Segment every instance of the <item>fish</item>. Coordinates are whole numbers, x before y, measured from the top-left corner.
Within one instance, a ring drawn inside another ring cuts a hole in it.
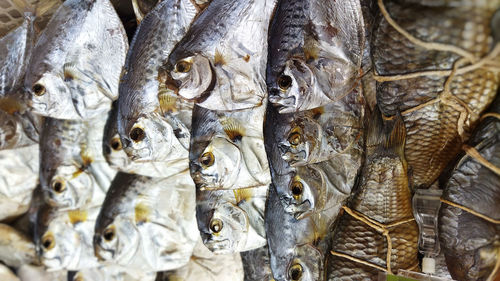
[[[57,10],[36,42],[28,65],[24,82],[25,98],[34,113],[49,117],[63,119],[88,119],[109,111],[112,101],[118,98],[118,85],[128,46],[125,30],[109,0],[70,0],[63,3]]]
[[[99,206],[85,209],[78,209],[63,211],[54,208],[47,205],[42,205],[36,215],[36,223],[34,227],[34,239],[38,256],[40,257],[41,263],[52,270],[78,270],[86,268],[91,268],[99,266],[99,262],[94,255],[92,244],[94,232],[94,226],[99,210]]]
[[[149,178],[144,176],[122,173],[118,173],[113,181],[104,201],[95,225],[94,246],[95,255],[101,260],[130,268],[139,269],[145,271],[162,271],[174,269],[183,266],[188,262],[199,235],[196,227],[195,204],[195,190],[188,171],[166,178]]]
[[[170,53],[162,68],[166,76],[165,80],[166,87],[184,99],[195,102],[199,106],[212,110],[224,110],[229,111],[247,109],[262,105],[267,96],[265,84],[265,71],[267,56],[268,26],[276,4],[276,0],[212,0],[208,6],[197,16],[186,34]]]
[[[101,205],[110,183],[116,172],[108,166],[102,152],[102,140],[106,114],[87,121],[79,120],[65,120],[46,118],[44,123],[40,140],[40,183],[47,202],[53,206],[73,209],[88,205]]]
[[[133,9],[136,16],[137,22],[141,22],[146,15],[158,4],[159,0],[132,0]]]
[[[350,144],[344,143],[346,148],[337,152],[332,148],[324,149],[324,145],[314,145],[316,150],[327,150],[314,154],[319,156],[323,153],[326,160],[306,165],[300,165],[294,161],[292,166],[288,161],[287,153],[283,146],[283,139],[288,135],[288,139],[298,137],[304,143],[303,148],[322,140],[313,140],[306,136],[310,132],[321,130],[316,123],[316,129],[302,123],[303,118],[311,116],[303,116],[301,111],[300,116],[291,116],[300,113],[280,114],[275,107],[269,106],[266,113],[265,136],[266,151],[269,158],[272,181],[285,212],[289,213],[297,219],[301,219],[314,213],[318,213],[325,209],[331,209],[332,213],[338,212],[349,196],[362,166],[363,156],[363,137],[346,137]],[[323,132],[317,132],[312,137],[322,136]],[[306,157],[308,153],[297,153]],[[302,125],[293,127],[294,122]],[[357,132],[362,133],[361,127]]]
[[[43,120],[42,118],[28,111],[19,108],[19,110],[8,111],[0,109],[0,150],[18,148],[35,144],[38,144],[39,140],[39,136]],[[12,103],[16,105],[16,101],[12,99],[4,99],[0,101],[0,108],[4,105]]]
[[[266,85],[269,93],[269,101],[278,108],[280,113],[287,113],[308,110],[323,106],[341,99],[352,91],[359,83],[361,66],[365,44],[365,29],[363,15],[359,0],[338,1],[304,0],[302,1],[280,1],[278,5],[270,27]]]
[[[33,280],[42,281],[68,281],[67,279],[68,271],[65,270],[49,271],[43,266],[36,266],[28,264],[24,264],[17,269],[16,273],[21,281],[29,281]]]
[[[167,177],[188,169],[188,161],[186,158],[174,159],[171,161],[149,161],[145,162],[135,161],[129,158],[125,152],[117,128],[117,116],[118,108],[115,101],[112,109],[109,113],[104,129],[103,142],[103,154],[109,166],[114,169],[122,172],[142,175],[152,177]]]
[[[243,266],[245,273],[245,281],[272,281],[273,277],[270,266],[269,261],[269,256],[268,247],[267,246],[259,248],[249,251],[241,252],[241,258],[243,262]]]
[[[498,262],[500,258],[500,224],[488,221],[460,208],[444,203],[441,207],[439,214],[439,237],[441,249],[445,256],[447,266],[452,277],[457,280],[495,280],[495,267],[498,275]],[[444,190],[441,198],[445,200],[465,207],[494,220],[500,221],[500,210],[498,202],[500,202],[500,175],[482,164],[474,157],[463,153],[454,166],[449,177],[444,185]],[[473,148],[487,161],[496,167],[500,167],[500,119],[485,115],[466,145]],[[500,99],[498,96],[488,112],[500,114]]]
[[[368,128],[366,150],[366,161],[360,176],[360,182],[339,219],[335,228],[332,240],[331,253],[326,257],[327,269],[327,280],[377,280],[379,272],[386,271],[391,274],[396,273],[399,269],[414,270],[418,267],[418,227],[413,217],[411,200],[412,194],[409,185],[407,165],[404,155],[406,130],[400,113],[394,120],[384,120],[377,106],[371,118]],[[391,241],[390,247],[387,240]]]
[[[414,1],[410,3],[398,1],[378,1],[379,5],[393,20],[392,25],[380,11],[373,33],[372,44],[372,54],[377,83],[377,102],[380,109],[385,116],[393,118],[397,111],[401,112],[407,131],[407,135],[405,155],[410,169],[412,188],[427,188],[433,184],[446,167],[459,153],[461,145],[467,141],[481,114],[491,103],[495,97],[500,79],[500,73],[497,66],[500,56],[492,50],[499,41],[495,38],[490,26],[494,13],[500,6],[500,1],[465,1]],[[487,63],[476,68],[472,67],[483,57]],[[443,26],[435,31],[434,26]],[[396,30],[394,24],[401,30]]]
[[[270,260],[270,264],[274,279],[277,281],[291,281],[299,280],[303,281],[324,280],[324,273],[325,267],[324,258],[329,249],[331,228],[338,214],[327,209],[298,220],[291,214],[287,213],[279,201],[279,196],[274,186],[270,184],[268,199],[266,203],[265,224]]]
[[[32,193],[38,183],[39,171],[39,144],[35,144],[13,149],[0,150],[0,221],[10,220],[26,212],[29,208]]]
[[[195,5],[189,0],[166,0],[158,4],[143,20],[137,30],[128,53],[119,87],[117,127],[124,150],[133,161],[172,161],[177,160],[184,161],[188,156],[190,134],[193,103],[184,101],[168,90],[162,82],[165,78],[161,66],[163,61],[167,59],[169,53],[184,35],[198,11]]]
[[[33,24],[35,16],[29,12],[25,14],[23,24],[11,31],[0,39],[0,97],[2,98],[13,95],[18,95],[21,93],[23,85],[23,79],[26,71],[27,63],[31,56],[35,35]]]
[[[20,281],[20,280],[6,265],[0,264],[0,278],[5,281]]]
[[[83,269],[73,273],[74,274],[71,278],[68,273],[68,281],[83,281],[88,280],[111,281],[156,281],[156,272],[143,272],[136,270],[110,264],[106,264],[98,267]]]
[[[196,105],[193,111],[192,133],[189,155],[189,164],[192,177],[198,189],[208,190],[249,188],[268,185],[271,181],[269,166],[264,147],[263,130],[264,117],[266,108],[265,104],[256,108],[234,111],[213,111]]]
[[[35,246],[31,239],[23,233],[12,227],[7,224],[2,223],[0,226],[0,260],[5,264],[11,267],[19,267],[23,264],[36,264],[37,262],[35,250]]]
[[[224,254],[252,250],[266,245],[266,235],[264,227],[264,212],[268,186],[262,186],[253,188],[230,190],[196,190],[196,215],[199,231],[204,244],[211,251],[217,254]]]

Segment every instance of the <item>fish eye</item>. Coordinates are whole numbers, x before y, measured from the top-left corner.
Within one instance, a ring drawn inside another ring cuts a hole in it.
[[[210,229],[212,232],[217,234],[218,233],[222,230],[223,226],[223,224],[221,220],[217,219],[212,219],[210,222]]]
[[[205,167],[209,167],[213,165],[214,163],[214,155],[210,152],[206,152],[202,154],[199,160],[200,163]]]
[[[135,128],[134,127],[130,133],[130,137],[134,142],[138,142],[142,141],[145,137],[145,133],[144,130],[138,127]]]
[[[301,140],[301,134],[298,132],[292,132],[289,136],[287,140],[292,146],[296,146],[300,144]]]
[[[42,85],[38,83],[37,83],[33,85],[32,90],[33,91],[35,95],[39,96],[43,96],[45,93],[45,87]]]
[[[277,81],[278,85],[279,86],[281,90],[287,90],[292,84],[292,78],[290,76],[286,75],[281,75],[278,79]]]
[[[118,151],[122,149],[122,146],[121,142],[119,138],[113,138],[110,143],[111,148],[116,151]]]
[[[115,236],[115,231],[114,227],[108,227],[104,232],[103,234],[103,238],[107,241],[109,242],[113,240]]]
[[[53,237],[52,235],[48,235],[42,238],[42,246],[45,250],[49,250],[53,248],[55,246],[55,242]]]
[[[300,279],[302,276],[303,270],[302,266],[298,263],[293,265],[292,265],[289,270],[289,277],[290,279],[295,281],[296,280],[300,280]]]
[[[303,184],[299,181],[293,181],[290,186],[290,189],[294,198],[299,197],[301,194],[302,196],[303,188]]]
[[[54,191],[58,193],[60,193],[64,191],[66,187],[65,188],[65,184],[64,180],[57,179],[53,181],[52,180],[51,186]]]
[[[191,64],[193,63],[184,60],[180,60],[182,61],[177,62],[175,66],[175,70],[176,72],[185,73],[189,72],[191,68]]]

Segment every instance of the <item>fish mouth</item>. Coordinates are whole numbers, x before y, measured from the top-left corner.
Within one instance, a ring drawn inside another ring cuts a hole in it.
[[[218,240],[214,240],[213,237],[211,239],[205,243],[205,246],[215,253],[227,253],[231,251],[231,244],[229,240],[229,239]]]
[[[307,164],[306,159],[307,159],[307,155],[305,151],[301,151],[297,153],[289,152],[291,151],[287,151],[283,153],[281,153],[281,157],[286,161],[292,166],[294,166],[300,164]]]
[[[312,205],[309,200],[306,200],[300,203],[298,203],[294,202],[294,199],[285,195],[280,196],[280,201],[285,211],[286,212],[293,215],[297,220],[306,217],[312,213],[313,209]]]
[[[289,113],[291,109],[295,108],[296,106],[296,97],[294,96],[285,96],[278,95],[274,96],[269,96],[269,102],[271,102],[275,108],[277,108],[279,113]]]

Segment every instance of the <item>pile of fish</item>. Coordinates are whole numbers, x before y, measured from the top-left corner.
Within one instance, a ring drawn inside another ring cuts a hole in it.
[[[0,280],[174,280],[281,281],[386,280],[386,275],[424,276],[449,280],[499,280],[500,276],[500,98],[497,94],[500,83],[500,0],[96,0],[45,1],[49,9],[35,8],[45,2],[24,5],[24,22],[0,39]],[[413,195],[435,190],[436,214],[424,218]]]

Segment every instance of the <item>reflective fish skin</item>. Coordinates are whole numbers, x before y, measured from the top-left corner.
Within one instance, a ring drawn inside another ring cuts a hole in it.
[[[351,91],[359,79],[365,39],[365,30],[362,11],[359,0],[338,1],[304,0],[280,1],[270,29],[269,57],[267,71],[267,84],[270,102],[279,108],[279,113],[288,113],[316,108],[340,99]]]
[[[270,266],[268,246],[264,247],[258,248],[250,251],[242,252],[241,254],[241,258],[243,262],[243,266],[245,273],[245,281],[272,281],[273,277]]]
[[[25,235],[14,228],[6,224],[0,224],[0,260],[5,264],[11,267],[19,267],[23,264],[31,264],[29,263],[37,264],[36,260],[35,247],[34,243],[27,237]]]
[[[34,15],[26,15],[23,24],[6,35],[0,38],[0,97],[4,97],[7,95],[17,93],[23,85],[23,79],[25,74],[27,62],[30,58],[33,46],[33,42],[35,37],[33,26]]]
[[[112,101],[118,97],[118,83],[128,46],[125,32],[119,19],[109,0],[71,0],[63,3],[58,9],[37,41],[28,67],[24,84],[33,112],[38,114],[55,118],[68,119],[88,119],[108,111]]]
[[[255,249],[264,246],[266,242],[266,235],[264,227],[264,213],[268,186],[262,186],[247,189],[227,190],[208,190],[202,191],[197,188],[196,195],[196,214],[199,232],[206,247],[216,254],[221,254],[245,251]]]
[[[331,147],[326,152],[331,153],[325,161],[303,166],[291,166],[286,160],[286,151],[282,142],[285,136],[287,139],[300,138],[305,147],[318,141],[309,138],[308,133],[314,131],[313,126],[304,125],[293,127],[294,122],[300,123],[305,113],[312,117],[321,114],[321,110],[314,112],[304,112],[293,114],[280,114],[276,108],[269,106],[266,114],[265,137],[266,149],[271,167],[272,180],[281,203],[285,211],[297,219],[301,219],[314,213],[318,213],[325,209],[331,209],[331,213],[337,213],[350,194],[362,164],[363,156],[363,136],[346,137],[351,143],[343,143],[347,147],[342,151],[335,152]],[[314,136],[321,136],[322,132],[310,135]],[[362,133],[359,128],[357,133]],[[342,131],[341,125],[338,131]],[[318,148],[323,149],[324,145]],[[307,155],[305,152],[300,155]]]
[[[484,68],[480,68],[469,72],[455,75],[450,84],[450,95],[442,94],[447,77],[428,75],[410,79],[377,83],[377,101],[381,110],[385,116],[394,116],[397,110],[401,112],[407,129],[407,138],[405,155],[412,173],[411,187],[428,187],[436,180],[446,166],[460,151],[461,144],[468,139],[471,129],[475,127],[479,116],[493,100],[500,80],[499,73]],[[385,1],[388,11],[393,19],[404,29],[417,38],[426,42],[436,42],[457,46],[479,57],[483,57],[493,48],[492,44],[499,40],[493,40],[490,26],[493,13],[500,7],[500,1],[432,1],[415,1],[411,4],[400,1]],[[381,19],[375,29],[373,39],[373,56],[375,69],[378,74],[386,76],[413,73],[432,70],[449,70],[460,57],[452,52],[427,50],[412,43],[388,24],[385,19]],[[498,56],[491,59],[492,62],[500,60]],[[438,30],[434,30],[434,26],[443,26]]]
[[[402,223],[387,229],[392,242],[391,263],[391,269],[394,273],[401,269],[410,269],[418,265],[417,253],[418,227],[413,218],[411,199],[411,192],[409,186],[407,172],[407,165],[404,158],[405,127],[400,115],[393,121],[383,121],[378,108],[374,112],[367,136],[367,159],[362,171],[359,187],[349,202],[349,208],[381,224],[386,225],[397,223]],[[386,262],[388,247],[386,239],[382,233],[344,211],[336,226],[331,249],[336,252],[354,257],[384,268],[388,266]],[[327,257],[327,280],[378,280],[378,269],[341,257],[330,254]]]
[[[137,22],[141,22],[146,15],[156,6],[158,2],[161,2],[158,0],[132,0],[133,9],[136,16]]]
[[[121,79],[119,89],[120,95],[118,101],[118,130],[125,152],[133,161],[171,161],[181,159],[185,160],[188,156],[191,122],[193,103],[184,101],[171,92],[167,90],[161,82],[164,76],[159,68],[168,57],[169,53],[178,41],[183,37],[197,12],[196,8],[191,0],[168,0],[162,2],[151,11],[141,23],[131,44],[131,48],[126,60],[123,77]]]
[[[41,260],[42,264],[54,270],[59,270],[63,269],[70,270],[79,270],[85,268],[90,268],[98,266],[98,261],[93,252],[92,241],[94,230],[94,225],[99,211],[99,207],[95,207],[87,209],[79,209],[67,211],[58,210],[45,205],[38,210],[34,232],[34,238],[38,254]]]
[[[101,117],[87,121],[75,120],[62,120],[49,118],[45,120],[40,141],[40,182],[48,203],[55,206],[73,209],[88,205],[100,205],[111,180],[116,172],[108,166],[102,154],[102,140],[105,118]]]
[[[261,106],[247,110],[231,111],[212,111],[196,105],[193,111],[192,134],[189,155],[189,162],[191,175],[198,189],[209,190],[248,188],[268,185],[271,181],[268,162],[264,147],[263,134],[263,127],[266,103]]]
[[[188,262],[196,242],[200,238],[196,227],[195,206],[195,193],[192,181],[187,171],[177,175],[166,178],[150,178],[142,176],[122,173],[118,173],[112,183],[103,205],[95,226],[94,247],[96,256],[103,260],[131,268],[140,269],[144,271],[155,271],[170,270],[184,265]]]
[[[440,210],[439,221],[439,233],[442,250],[445,255],[446,263],[453,278],[457,280],[487,280],[500,256],[500,246],[498,242],[500,238],[500,225],[489,222],[458,208],[443,203]],[[469,156],[464,155],[456,165],[445,187],[442,198],[472,209],[493,219],[500,220],[500,176],[496,174]],[[486,117],[480,124],[474,133],[468,144],[473,147],[488,161],[497,167],[500,167],[500,120],[492,117]],[[492,107],[493,112],[500,113],[500,98],[497,98]]]
[[[39,133],[42,122],[42,118],[22,109],[18,109],[7,111],[0,109],[0,150],[18,148],[35,144],[37,144],[39,140]],[[2,104],[1,103],[6,101],[7,100],[0,101],[0,108],[10,103]]]
[[[167,76],[167,87],[185,99],[196,102],[199,106],[213,110],[235,110],[251,108],[262,104],[267,97],[265,85],[265,71],[267,55],[268,28],[271,16],[275,6],[276,0],[213,0],[200,14],[193,23],[188,32],[170,54],[168,61],[164,66]]]
[[[188,168],[188,161],[184,158],[177,161],[157,162],[150,161],[146,162],[142,162],[131,160],[124,151],[117,127],[117,108],[115,100],[112,110],[109,113],[107,121],[104,128],[103,145],[103,153],[106,160],[110,167],[118,171],[152,177],[167,177],[175,174]]]
[[[279,198],[273,185],[269,186],[269,193],[266,205],[265,224],[269,249],[271,270],[276,281],[292,281],[299,280],[303,281],[320,280],[324,280],[324,258],[329,248],[330,239],[328,237],[331,232],[331,226],[335,220],[337,214],[327,209],[319,213],[297,220],[290,214],[285,211],[279,202]]]

